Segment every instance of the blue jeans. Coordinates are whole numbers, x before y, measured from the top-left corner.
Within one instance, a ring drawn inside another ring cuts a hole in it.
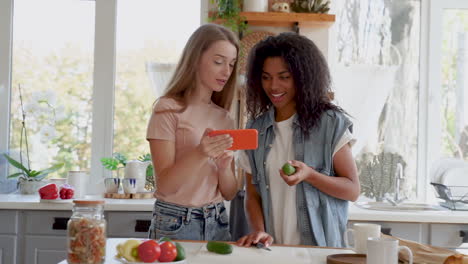
[[[153,211],[153,219],[152,219],[148,237],[151,239],[158,239],[162,237],[167,237],[178,240],[205,240],[228,241],[232,238],[229,231],[228,216],[225,208],[223,202],[196,208],[190,207],[185,207],[157,200],[155,203]]]

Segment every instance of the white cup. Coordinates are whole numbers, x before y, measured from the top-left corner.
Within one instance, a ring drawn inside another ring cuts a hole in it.
[[[122,184],[124,192],[124,193],[129,194],[133,194],[137,192],[138,187],[137,182],[138,184],[138,179],[134,178],[125,178],[123,179],[122,180]]]
[[[398,254],[400,250],[407,251],[408,254],[409,264],[413,264],[413,255],[411,251],[408,247],[404,246],[399,246],[399,241],[395,239],[389,238],[379,237],[381,238],[369,238],[367,241],[367,248],[368,250],[366,260],[366,264],[373,264],[377,263],[382,264],[398,264]]]
[[[69,171],[68,174],[67,179],[67,183],[72,186],[74,187],[74,198],[84,198],[86,193],[86,188],[88,180],[88,176],[87,172],[83,171]]]
[[[367,254],[367,238],[379,238],[381,233],[381,226],[377,224],[359,223],[355,223],[352,228],[346,230],[344,237],[346,247],[352,247],[353,251],[359,254]],[[354,242],[350,243],[348,233],[352,233],[353,241]]]
[[[106,192],[107,193],[118,193],[120,182],[120,178],[106,178],[104,181]]]

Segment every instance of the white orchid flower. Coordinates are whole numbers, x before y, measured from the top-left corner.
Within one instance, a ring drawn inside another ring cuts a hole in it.
[[[39,115],[40,115],[41,111],[40,106],[37,102],[38,101],[32,101],[32,102],[25,104],[24,109],[25,115],[29,117],[35,117]]]
[[[54,107],[57,103],[57,97],[55,92],[51,90],[46,90],[48,91],[44,91],[44,98],[48,103],[50,106]]]
[[[55,138],[56,136],[56,132],[55,128],[49,125],[45,125],[41,128],[40,133],[40,137],[42,142],[47,142]]]

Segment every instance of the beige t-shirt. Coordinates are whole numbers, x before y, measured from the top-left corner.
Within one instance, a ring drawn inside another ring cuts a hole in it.
[[[173,141],[175,145],[175,159],[177,160],[182,154],[195,148],[200,142],[206,128],[210,128],[215,130],[224,129],[232,129],[234,126],[234,120],[229,116],[229,112],[213,103],[209,104],[189,104],[183,112],[178,111],[183,109],[182,105],[175,100],[170,98],[160,98],[155,106],[147,128],[147,140],[156,139]],[[176,193],[166,193],[163,189],[156,188],[155,196],[156,198],[167,202],[189,207],[198,207],[213,203],[224,201],[218,187],[217,165],[210,159],[208,162],[197,171],[193,171],[193,174],[205,175],[202,180],[193,185],[181,185]],[[192,175],[185,175],[186,178]]]

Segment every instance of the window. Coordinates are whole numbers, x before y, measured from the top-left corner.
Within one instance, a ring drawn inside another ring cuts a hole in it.
[[[468,83],[465,79],[468,72],[468,49],[468,10],[460,9],[444,9],[443,14],[442,52],[441,71],[442,80],[441,87],[441,95],[440,110],[442,114],[441,127],[442,125],[442,145],[441,154],[445,156],[468,160]]]
[[[468,2],[461,0],[448,0],[446,1],[431,1],[430,5],[429,36],[428,86],[427,107],[428,111],[427,126],[429,132],[427,136],[427,156],[429,175],[428,180],[449,186],[451,195],[454,200],[466,197],[466,188],[468,181],[466,162],[468,157],[467,144],[468,139],[467,128],[467,85],[465,80],[467,63],[466,55],[468,22]],[[427,192],[428,198],[432,198],[432,193]]]
[[[166,81],[171,72],[172,66],[176,64],[184,46],[192,32],[200,26],[200,12],[193,12],[200,9],[200,1],[187,0],[177,1],[129,0],[122,0],[118,2],[117,17],[117,41],[116,76],[114,113],[114,151],[126,155],[128,159],[136,159],[150,150],[146,139],[146,127],[151,113],[152,105],[156,98],[161,95]],[[164,71],[156,69],[162,69],[161,65],[168,65],[167,69]]]
[[[404,179],[402,190],[409,199],[417,197],[418,143],[418,110],[421,2],[417,0],[376,1],[346,0],[336,4],[339,9],[336,15],[337,40],[336,51],[338,63],[334,69],[333,78],[337,101],[352,117],[354,124],[354,134],[357,140],[353,148],[359,172],[363,194],[368,197],[382,199],[386,193],[391,194],[395,193],[396,177],[401,172]],[[399,170],[400,164],[404,170]]]
[[[31,169],[40,170],[47,168],[53,163],[65,163],[64,167],[53,176],[64,177],[69,169],[89,169],[91,154],[91,107],[93,80],[94,23],[95,7],[94,1],[62,0],[14,0],[14,17],[13,48],[10,130],[10,154],[19,160],[20,143],[23,139],[22,156],[25,164],[26,151],[25,138],[21,137],[22,107],[26,115],[26,127]]]

